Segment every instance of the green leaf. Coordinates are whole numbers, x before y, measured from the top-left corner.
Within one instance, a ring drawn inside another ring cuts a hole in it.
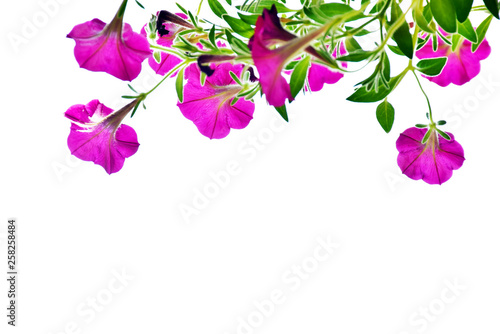
[[[283,106],[279,107],[275,107],[275,108],[284,120],[287,122],[289,121],[287,113],[286,105],[284,104]]]
[[[231,48],[236,54],[241,55],[250,55],[250,51],[247,45],[243,42],[242,41],[235,37],[226,29],[225,32],[227,39],[228,43],[230,44]]]
[[[472,52],[475,52],[481,43],[484,39],[487,31],[492,20],[493,17],[494,16],[490,15],[477,27],[476,32],[478,36],[478,41],[472,45]]]
[[[432,132],[433,131],[429,128],[425,134],[421,142],[423,144],[425,144],[428,140]]]
[[[213,46],[217,48],[216,40],[215,35],[215,25],[213,25],[209,33],[209,39],[212,44],[213,44]]]
[[[241,86],[242,86],[241,80],[240,79],[234,72],[230,71],[229,72],[229,73],[232,78],[235,82]]]
[[[398,46],[395,46],[387,44],[387,47],[394,53],[398,55],[405,56],[405,55],[400,49]]]
[[[447,122],[445,120],[441,120],[437,122],[437,125],[442,126],[446,124]]]
[[[128,87],[134,92],[138,94],[138,92],[129,84],[128,83]]]
[[[366,87],[361,87],[356,90],[352,95],[347,98],[348,101],[357,102],[376,102],[381,100],[388,96],[397,85],[406,73],[407,72],[403,72],[396,76],[392,78],[389,82],[389,88],[384,86],[380,86],[377,92],[373,90],[367,91]]]
[[[499,19],[499,9],[497,0],[483,0],[486,7],[492,15]]]
[[[227,3],[231,6],[232,5],[232,1],[230,0],[226,0]]]
[[[462,23],[458,22],[458,33],[473,43],[477,43],[478,37],[476,31],[473,27],[469,19],[467,19]]]
[[[217,16],[221,18],[222,18],[222,15],[227,14],[227,12],[218,0],[208,0],[208,3],[213,13]]]
[[[158,62],[158,65],[161,61],[161,52],[159,51],[154,51],[153,53],[153,57],[157,64]]]
[[[394,121],[395,115],[395,111],[392,105],[386,100],[379,104],[376,110],[376,116],[379,123],[386,133],[388,133],[391,131]]]
[[[275,7],[276,6],[278,13],[291,12],[296,11],[292,9],[290,9],[285,6],[280,2],[271,0],[261,0],[259,1],[255,1],[249,6],[236,6],[237,9],[247,12],[257,14],[262,14],[263,10],[266,9],[270,9],[274,3]]]
[[[420,60],[416,65],[416,69],[422,73],[428,76],[436,76],[440,74],[445,65],[447,61],[447,57],[441,57],[437,58],[432,58]]]
[[[290,81],[290,87],[291,93],[293,98],[295,98],[302,88],[303,88],[309,67],[310,63],[310,58],[311,57],[307,56],[299,62],[292,73]]]
[[[322,4],[318,7],[321,12],[329,18],[331,18],[338,15],[343,15],[354,10],[353,8],[352,8],[348,5],[340,3],[324,3],[326,4]],[[349,18],[346,22],[357,20],[366,17],[366,16],[360,13],[361,14],[356,15],[353,17]]]
[[[183,13],[187,15],[187,10],[182,7],[179,3],[176,3],[176,4]]]
[[[346,55],[335,58],[339,61],[359,62],[368,59],[373,53],[373,51],[370,51],[358,50]]]
[[[427,43],[431,36],[431,34],[427,34],[427,35],[424,39],[420,38],[418,38],[417,43],[416,51],[417,50],[421,49],[426,43]]]
[[[352,37],[349,37],[345,39],[344,42],[346,49],[350,54],[359,50],[363,51],[362,48],[356,40]]]
[[[425,124],[416,124],[415,127],[420,128],[426,128],[429,126]]]
[[[393,34],[393,38],[400,49],[404,54],[406,56],[411,59],[413,58],[413,45],[412,36],[410,32],[408,23],[405,20]],[[393,24],[400,16],[404,15],[396,1],[393,1],[391,8],[391,19]]]
[[[238,11],[238,15],[242,21],[250,25],[255,25],[257,20],[260,15],[246,15],[239,12]]]
[[[465,22],[467,19],[471,10],[473,2],[473,0],[454,0],[455,7],[458,21],[461,23]]]
[[[137,4],[138,5],[143,9],[145,9],[145,8],[139,1],[135,0],[135,1]]]
[[[441,130],[436,128],[436,129],[439,134],[440,135],[445,139],[449,141],[450,139],[451,141],[451,137],[448,134]]]
[[[184,78],[184,72],[185,68],[182,68],[177,75],[175,86],[176,86],[176,90],[179,102],[183,103],[183,96]]]
[[[232,17],[226,14],[225,13],[222,17],[228,24],[234,32],[244,37],[248,38],[252,37],[254,33],[254,29],[248,24],[244,22],[240,19]]]
[[[449,33],[453,33],[457,32],[457,17],[454,2],[453,0],[431,0],[430,5],[431,10],[434,17],[436,21],[442,29]]]
[[[415,10],[413,13],[414,18],[418,26],[424,31],[429,33],[433,33],[434,31],[429,25],[428,21],[425,18],[423,14],[423,13],[418,10]]]

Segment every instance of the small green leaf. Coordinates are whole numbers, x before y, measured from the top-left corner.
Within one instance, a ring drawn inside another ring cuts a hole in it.
[[[213,25],[209,33],[209,38],[210,42],[214,45],[213,46],[217,48],[217,46],[215,36],[215,25]]]
[[[238,15],[242,21],[250,25],[255,25],[257,20],[260,15],[246,15],[239,12],[238,11]]]
[[[403,72],[396,76],[392,78],[389,82],[389,89],[383,85],[379,87],[378,92],[372,90],[368,90],[364,87],[359,88],[351,95],[347,99],[348,101],[357,102],[376,102],[381,100],[388,96],[397,85],[406,73],[407,72]]]
[[[177,75],[176,81],[175,86],[176,84],[176,90],[179,102],[183,103],[183,96],[184,78],[184,72],[185,68],[182,68]]]
[[[183,13],[187,14],[188,13],[186,9],[185,9],[178,3],[176,3],[176,4]]]
[[[392,105],[386,99],[381,103],[378,106],[376,110],[376,117],[379,123],[386,133],[388,133],[391,131],[394,121],[395,115],[395,111]]]
[[[405,55],[400,49],[398,46],[395,46],[387,44],[387,47],[394,53],[398,55],[405,56]]]
[[[483,0],[486,7],[492,15],[499,19],[499,9],[497,0]]]
[[[232,106],[236,104],[239,100],[239,99],[238,97],[234,97],[231,101],[230,105]]]
[[[437,58],[432,58],[420,60],[416,65],[416,69],[422,73],[428,76],[436,76],[440,74],[445,65],[447,61],[447,57],[441,57]]]
[[[420,128],[426,128],[429,126],[425,124],[416,124],[415,127]]]
[[[200,75],[200,82],[201,86],[204,86],[206,81],[207,74],[206,73],[202,71]]]
[[[363,51],[362,48],[356,40],[353,37],[349,37],[345,39],[344,42],[346,49],[349,53],[355,52],[359,50]]]
[[[222,15],[227,14],[227,12],[218,0],[208,0],[208,3],[213,13],[217,16],[221,18],[222,18]]]
[[[446,124],[447,122],[443,120],[441,120],[437,122],[437,125],[442,126]]]
[[[158,62],[158,65],[161,61],[161,52],[159,51],[154,51],[153,53],[153,57],[157,64]]]
[[[434,17],[436,21],[442,29],[449,33],[453,33],[457,32],[457,16],[455,6],[453,0],[431,0],[430,5],[431,10]]]
[[[230,45],[231,48],[236,54],[241,55],[250,55],[250,51],[247,45],[243,42],[237,38],[232,35],[229,31],[229,30],[225,29],[225,32],[227,40]]]
[[[135,0],[135,1],[137,4],[138,5],[143,9],[145,9],[145,8],[139,1]]]
[[[290,81],[290,87],[291,93],[293,98],[295,98],[302,88],[303,88],[309,67],[310,63],[310,58],[311,57],[307,56],[299,62],[292,73]]]
[[[129,84],[128,83],[128,87],[134,92],[138,94],[138,92]]]
[[[425,144],[428,140],[432,132],[432,130],[430,129],[428,129],[423,138],[421,142],[423,144]]]
[[[232,1],[230,0],[226,0],[227,3],[231,6],[232,5]]]
[[[248,38],[252,37],[254,33],[254,29],[248,24],[244,22],[240,19],[232,17],[226,14],[225,13],[222,17],[228,24],[234,32],[244,37]]]
[[[415,20],[418,26],[424,31],[429,33],[433,33],[434,31],[429,25],[422,12],[416,10],[413,12]]]
[[[270,9],[274,3],[275,7],[276,6],[278,14],[279,13],[292,12],[296,10],[289,9],[280,2],[272,0],[257,0],[259,1],[255,1],[249,6],[236,6],[236,9],[251,13],[257,14],[261,15],[264,9]]]
[[[327,16],[325,17],[331,18],[338,15],[343,15],[350,12],[354,10],[353,8],[352,8],[348,5],[340,3],[325,3],[318,6],[319,10]],[[357,20],[362,18],[366,16],[362,14],[359,14],[347,20],[346,22]]]
[[[462,23],[458,23],[458,33],[473,43],[475,43],[478,41],[478,37],[476,31],[473,27],[469,19],[467,19]]]
[[[451,141],[451,137],[448,134],[441,130],[436,128],[436,129],[439,134],[440,135],[445,139],[449,141],[450,139]]]
[[[235,82],[241,86],[242,86],[241,80],[240,79],[234,72],[230,71],[229,72],[229,73],[232,78]]]
[[[279,107],[275,107],[275,108],[284,120],[287,122],[289,121],[287,113],[286,105],[284,103],[284,105]]]
[[[420,38],[418,38],[417,45],[416,49],[418,50],[420,49],[427,43],[431,36],[432,35],[428,34],[427,35],[424,39]]]
[[[468,17],[472,7],[473,1],[474,0],[454,0],[455,7],[457,16],[459,23],[462,23],[467,20]]]
[[[404,54],[406,56],[411,59],[413,58],[413,45],[412,36],[410,32],[408,23],[405,20],[394,33],[393,38],[400,49]],[[391,25],[400,17],[404,14],[399,6],[396,1],[393,1],[391,8]]]
[[[367,59],[374,53],[371,51],[358,50],[343,56],[337,58],[338,61],[359,62]]]
[[[472,45],[472,52],[475,52],[481,43],[484,39],[487,31],[492,20],[493,16],[489,15],[478,27],[476,30],[476,32],[478,36],[478,41]]]

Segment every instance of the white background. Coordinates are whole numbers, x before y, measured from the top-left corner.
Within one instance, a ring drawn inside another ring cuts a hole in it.
[[[73,26],[97,17],[108,23],[118,8],[118,1],[103,2],[95,0],[58,2],[45,22],[41,2],[31,0],[5,3],[0,15],[1,39],[2,107],[0,125],[0,179],[1,261],[6,263],[5,234],[8,217],[18,220],[19,254],[18,328],[6,326],[7,284],[3,278],[0,285],[1,333],[183,333],[187,334],[346,333],[498,333],[500,305],[499,234],[499,113],[500,71],[496,62],[500,55],[499,24],[495,20],[488,36],[493,52],[482,64],[482,74],[464,86],[441,88],[423,79],[437,118],[450,121],[446,127],[464,147],[466,162],[445,185],[433,186],[406,178],[397,167],[395,142],[400,132],[425,120],[426,104],[413,78],[408,76],[389,99],[397,111],[393,131],[386,135],[375,119],[375,104],[356,104],[345,101],[354,84],[370,74],[368,70],[349,76],[317,93],[301,96],[289,107],[290,123],[281,122],[275,111],[258,98],[254,118],[246,129],[233,131],[223,140],[208,140],[178,111],[174,87],[170,81],[146,99],[147,108],[124,122],[135,128],[141,145],[119,173],[110,176],[99,166],[72,158],[66,145],[70,122],[62,115],[73,104],[85,104],[95,98],[115,109],[123,105],[118,96],[130,93],[125,83],[109,75],[79,69],[73,55],[74,41],[64,38]],[[188,221],[180,214],[180,205],[193,206],[196,192],[211,188],[211,173],[222,173],[228,164],[237,162],[239,171]],[[124,19],[138,32],[151,13],[161,9],[177,11],[168,1],[143,0],[146,12],[131,2]],[[143,91],[159,80],[144,64],[144,72],[132,85]],[[340,245],[330,254],[321,249],[318,240],[333,240]],[[290,271],[295,264],[310,272],[306,278]],[[24,37],[24,43],[14,48],[8,34]],[[39,28],[26,34],[25,22],[38,22]],[[264,301],[281,292],[282,298],[272,306]],[[123,270],[127,276],[125,283],[114,279]],[[195,12],[196,1],[181,4]],[[459,291],[448,290],[449,284],[459,284]],[[259,311],[256,304],[267,305],[267,311]],[[96,311],[87,303],[97,299]],[[256,139],[259,150],[250,147]],[[421,314],[430,309],[428,319]],[[210,11],[205,3],[202,12]]]

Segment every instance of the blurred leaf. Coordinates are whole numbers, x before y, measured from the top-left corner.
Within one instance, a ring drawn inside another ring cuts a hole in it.
[[[236,6],[237,9],[247,12],[257,14],[262,14],[263,10],[266,9],[270,9],[274,3],[275,7],[276,6],[278,13],[291,12],[296,11],[291,9],[290,9],[285,6],[280,2],[271,0],[259,0],[261,1],[257,1],[253,2],[250,6]]]
[[[467,19],[471,10],[473,2],[473,0],[454,0],[455,7],[458,21],[461,23],[465,22]]]
[[[472,51],[475,52],[481,43],[484,39],[487,31],[492,20],[493,16],[489,15],[478,27],[476,30],[476,32],[478,36],[478,42],[472,45]]]
[[[428,140],[432,132],[433,131],[429,128],[425,134],[421,142],[423,144],[425,144]]]
[[[275,108],[284,120],[287,122],[289,121],[287,113],[286,105],[284,104],[283,106],[279,107],[275,107]]]
[[[376,117],[379,123],[386,133],[388,133],[391,131],[394,121],[395,115],[395,111],[392,105],[386,99],[381,103],[377,106],[376,113]]]
[[[224,8],[219,2],[218,0],[208,0],[208,3],[213,13],[217,16],[221,18],[222,18],[222,15],[227,14],[227,12]]]
[[[228,24],[234,32],[244,37],[248,38],[252,37],[254,33],[254,29],[248,24],[244,22],[240,19],[232,17],[226,14],[225,13],[222,17]]]
[[[447,57],[441,57],[437,58],[432,58],[420,60],[416,65],[416,69],[422,73],[428,76],[436,76],[440,74],[445,65],[447,61]]]
[[[389,82],[389,88],[384,86],[380,86],[378,92],[371,90],[367,91],[366,87],[361,87],[356,90],[352,95],[347,98],[348,101],[357,102],[376,102],[381,100],[388,96],[407,72],[403,72],[396,76],[392,78]]]
[[[405,55],[400,49],[398,46],[395,46],[387,44],[387,47],[394,53],[398,55],[405,56]]]
[[[367,59],[374,53],[371,51],[358,50],[346,55],[344,55],[336,58],[338,62],[339,61],[359,62]]]
[[[444,139],[448,140],[451,140],[451,138],[448,134],[441,130],[436,128],[436,129],[440,136],[441,135]]]
[[[410,32],[408,23],[405,20],[394,33],[393,38],[400,49],[404,54],[406,56],[411,59],[413,58],[413,45],[412,36]],[[399,18],[404,15],[401,9],[395,0],[394,0],[391,6],[391,25]]]
[[[247,45],[243,42],[237,38],[235,37],[226,29],[225,32],[227,39],[228,43],[229,43],[231,48],[236,54],[241,55],[250,55],[250,51]]]
[[[250,25],[255,25],[257,20],[260,15],[246,15],[239,12],[238,11],[238,15],[242,21]]]
[[[436,21],[442,29],[449,33],[455,33],[457,30],[457,17],[455,8],[453,0],[431,0],[430,5],[431,10],[432,14]]]
[[[291,93],[293,98],[295,98],[302,88],[303,88],[308,71],[310,64],[310,58],[311,57],[307,56],[299,62],[295,67],[292,73],[290,81],[290,87]]]
[[[483,0],[486,7],[492,15],[499,19],[499,9],[497,0]]]
[[[356,40],[352,37],[349,37],[344,40],[344,43],[347,51],[350,53],[360,50],[363,51],[362,48]]]
[[[462,23],[458,22],[458,33],[473,43],[477,43],[478,37],[476,31],[473,27],[469,19],[467,19]]]
[[[145,9],[145,7],[137,0],[134,1],[138,4],[136,5],[138,5],[143,9]]]
[[[429,33],[433,33],[434,31],[429,25],[428,21],[425,18],[422,12],[415,10],[413,13],[414,18],[418,26],[424,31]]]
[[[216,40],[215,35],[215,25],[213,25],[209,33],[209,39],[212,44],[213,44],[213,46],[217,48]]]

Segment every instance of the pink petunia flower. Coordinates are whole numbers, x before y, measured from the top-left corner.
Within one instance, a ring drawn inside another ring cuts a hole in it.
[[[179,32],[185,29],[183,26],[174,23],[170,21],[163,22],[163,13],[167,11],[162,11],[158,13],[158,24],[159,28],[154,39],[157,44],[166,48],[171,48],[176,37]],[[182,62],[182,60],[174,55],[162,51],[160,54],[160,60],[159,64],[154,58],[152,54],[149,58],[148,62],[151,68],[158,74],[162,76],[166,74],[176,66]],[[182,13],[170,14],[171,15],[175,15],[183,19],[187,19],[186,15]],[[147,36],[147,34],[144,26],[141,31],[141,35]]]
[[[307,77],[309,85],[311,91],[319,91],[323,88],[324,84],[334,84],[340,80],[344,75],[342,72],[333,70],[327,66],[313,62],[312,62],[308,72]],[[340,43],[339,46],[340,56],[347,53],[344,43]],[[333,58],[336,58],[337,50],[335,49],[332,55]],[[342,63],[342,67],[346,68],[348,63]]]
[[[96,164],[100,165],[110,174],[117,172],[123,167],[124,160],[137,152],[139,145],[136,132],[132,127],[122,124],[121,123],[123,119],[137,104],[139,100],[135,100],[121,109],[115,112],[97,100],[92,100],[86,105],[75,105],[71,107],[65,112],[65,116],[72,121],[71,130],[68,139],[68,146],[72,154],[84,161],[92,161]]]
[[[254,63],[259,73],[262,90],[269,104],[276,107],[284,105],[287,97],[289,101],[293,100],[288,83],[281,73],[286,63],[293,59],[299,54],[305,50],[321,59],[321,57],[309,44],[322,34],[323,30],[319,29],[301,37],[297,37],[286,31],[281,27],[275,6],[270,10],[264,9],[263,14],[256,20],[255,32],[249,43],[249,45]],[[274,49],[268,48],[280,41],[286,41]]]
[[[122,80],[132,81],[140,74],[142,62],[151,55],[148,39],[134,32],[129,24],[123,22],[123,16],[127,0],[124,0],[119,10],[111,22],[107,25],[99,19],[95,19],[75,26],[66,37],[74,39],[76,43],[74,51],[75,57],[80,67],[92,71],[108,73]]]
[[[211,139],[218,139],[226,137],[229,133],[231,128],[236,129],[241,129],[247,126],[252,118],[255,107],[254,103],[240,98],[234,105],[231,105],[236,94],[240,92],[241,88],[233,79],[228,72],[231,71],[239,76],[243,69],[243,65],[233,65],[227,62],[220,64],[212,64],[213,74],[207,77],[204,86],[201,85],[200,78],[201,73],[199,67],[195,64],[191,64],[185,71],[185,77],[188,81],[184,88],[184,98],[182,103],[178,102],[178,106],[185,117],[192,121],[203,135]]]
[[[434,52],[431,39],[420,49],[416,51],[416,56],[421,59],[435,58],[440,57],[448,57],[447,62],[439,75],[433,77],[423,76],[431,81],[443,87],[452,83],[456,85],[463,85],[479,74],[480,70],[480,60],[483,60],[489,56],[491,49],[485,38],[474,53],[471,48],[471,42],[464,38],[453,53],[451,46],[442,41],[441,38],[438,38],[438,49]]]
[[[397,162],[403,173],[413,180],[422,180],[430,184],[442,184],[451,178],[453,171],[459,169],[465,160],[462,146],[456,141],[451,133],[447,133],[450,137],[449,141],[438,135],[437,131],[433,129],[427,142],[422,145],[422,140],[428,129],[412,127],[401,133],[396,143],[399,154],[397,158]]]

